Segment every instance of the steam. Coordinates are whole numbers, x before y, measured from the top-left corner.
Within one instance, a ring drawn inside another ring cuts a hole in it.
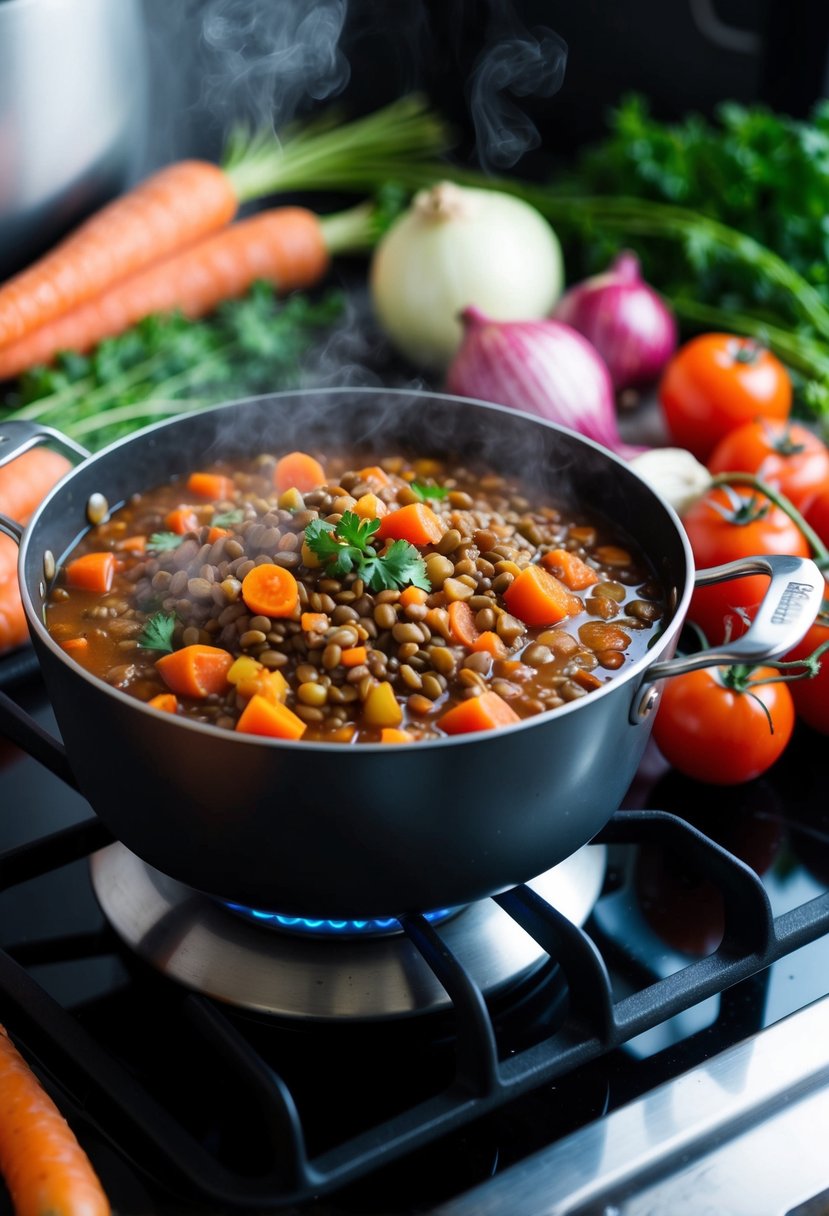
[[[230,113],[234,119],[245,118],[257,127],[272,126],[278,130],[295,117],[308,102],[319,102],[340,93],[350,79],[350,67],[339,45],[346,16],[347,0],[317,0],[312,4],[290,0],[274,0],[267,4],[241,0],[207,0],[202,16],[204,100],[214,114]]]
[[[529,31],[504,13],[497,23],[500,27],[475,63],[468,87],[470,110],[475,132],[477,157],[483,169],[510,169],[528,151],[539,146],[540,137],[536,126],[523,110],[505,95],[509,93],[516,97],[552,97],[563,83],[568,50],[565,41],[552,30],[542,26]]]

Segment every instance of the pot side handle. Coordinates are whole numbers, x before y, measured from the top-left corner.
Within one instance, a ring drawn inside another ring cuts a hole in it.
[[[11,461],[39,444],[48,442],[62,449],[77,462],[87,459],[90,455],[89,451],[59,431],[35,421],[8,419],[0,423],[0,467]]]
[[[703,586],[755,574],[770,575],[769,587],[748,630],[741,637],[717,647],[654,664],[646,670],[644,682],[637,690],[630,708],[629,720],[636,725],[650,715],[658,701],[657,681],[708,667],[738,664],[758,664],[785,654],[802,639],[817,617],[824,594],[824,577],[813,560],[790,555],[765,555],[747,558],[695,572],[695,585]]]
[[[77,789],[77,785],[68,761],[63,744],[52,736],[6,694],[0,690],[0,735],[20,747],[71,787]],[[50,443],[63,450],[78,463],[88,458],[90,452],[55,429],[30,420],[4,420],[0,425],[0,467],[42,443]],[[0,513],[0,531],[20,545],[24,529],[20,523]]]

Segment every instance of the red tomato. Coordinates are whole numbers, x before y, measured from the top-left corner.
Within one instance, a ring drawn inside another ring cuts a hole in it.
[[[674,677],[666,681],[653,729],[654,740],[666,759],[681,772],[699,781],[720,785],[733,785],[754,779],[766,771],[780,756],[791,738],[795,722],[794,704],[788,685],[774,678],[780,674],[771,667],[756,667],[747,676],[744,689],[727,687],[728,673],[740,672],[735,668],[705,669]]]
[[[826,483],[818,489],[814,496],[806,503],[803,509],[804,517],[818,535],[825,545],[829,546],[829,478]]]
[[[758,419],[741,425],[730,431],[717,443],[708,461],[708,469],[713,475],[738,470],[753,473],[784,495],[798,508],[813,497],[823,484],[829,481],[829,449],[812,431],[798,424]]]
[[[808,544],[797,525],[765,496],[747,486],[721,487],[712,488],[690,508],[682,520],[690,541],[696,567],[700,570],[748,556],[770,554],[789,554],[806,557],[810,552]],[[725,582],[697,588],[693,594],[687,617],[703,631],[709,644],[718,646],[728,636],[735,639],[744,633],[767,589],[769,580],[766,575],[752,575]]]
[[[722,333],[710,333],[694,338],[679,349],[666,366],[659,386],[658,395],[665,422],[673,442],[689,450],[701,461],[706,461],[717,442],[729,431],[745,422],[760,418],[784,421],[789,417],[792,404],[792,383],[787,369],[775,356],[752,340]]]
[[[789,685],[798,717],[815,730],[829,735],[829,582],[827,582],[826,593],[821,612],[800,643],[784,656],[788,661],[808,656],[825,643],[827,648],[821,657],[819,674],[814,677],[792,680]]]

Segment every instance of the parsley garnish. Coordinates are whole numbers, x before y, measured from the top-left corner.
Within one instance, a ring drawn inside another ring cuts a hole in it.
[[[242,509],[232,509],[222,513],[216,514],[212,516],[210,521],[212,526],[225,527],[241,522],[244,517],[244,513]]]
[[[159,552],[172,550],[178,547],[181,543],[183,538],[181,535],[168,531],[166,532],[154,533],[150,536],[146,547],[147,551],[154,552]]]
[[[428,499],[443,499],[447,497],[450,491],[447,487],[427,484],[413,481],[409,487],[422,502]]]
[[[172,652],[172,637],[177,620],[175,615],[156,611],[147,621],[142,632],[138,637],[138,645],[143,648]]]
[[[353,571],[374,591],[397,589],[410,584],[427,591],[432,589],[426,574],[425,562],[415,546],[403,540],[395,540],[381,556],[370,543],[380,526],[380,520],[363,520],[354,513],[346,511],[336,526],[321,520],[314,520],[305,527],[305,540],[312,552],[326,564],[330,573],[338,578]]]

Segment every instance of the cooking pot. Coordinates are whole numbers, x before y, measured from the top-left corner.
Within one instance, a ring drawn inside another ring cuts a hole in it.
[[[824,582],[814,562],[792,557],[758,557],[696,575],[697,585],[758,571],[770,574],[770,588],[748,633],[726,647],[681,658],[673,657],[695,580],[692,555],[683,528],[670,506],[621,460],[572,431],[499,406],[438,394],[378,389],[335,389],[273,394],[224,405],[156,424],[82,461],[49,494],[24,530],[6,519],[0,526],[20,541],[19,582],[31,636],[77,786],[112,833],[143,860],[175,879],[224,900],[298,916],[353,919],[427,911],[474,901],[535,877],[588,843],[622,802],[648,739],[662,681],[676,673],[713,664],[760,661],[787,652],[804,634],[818,612]],[[669,609],[662,632],[644,657],[625,665],[610,683],[579,700],[501,730],[423,741],[404,747],[269,740],[229,731],[158,711],[82,670],[52,639],[44,625],[44,607],[55,570],[87,527],[90,498],[103,495],[111,510],[132,495],[213,460],[305,448],[333,451],[356,446],[483,460],[506,475],[518,475],[535,492],[602,514],[641,546],[667,590]],[[61,436],[37,425],[0,423],[0,464],[41,440],[61,442]],[[48,751],[58,772],[64,755],[6,704],[5,727],[37,755]]]
[[[144,148],[147,106],[145,28],[140,0],[0,0],[0,280],[23,267],[90,213],[121,191],[135,177]]]

